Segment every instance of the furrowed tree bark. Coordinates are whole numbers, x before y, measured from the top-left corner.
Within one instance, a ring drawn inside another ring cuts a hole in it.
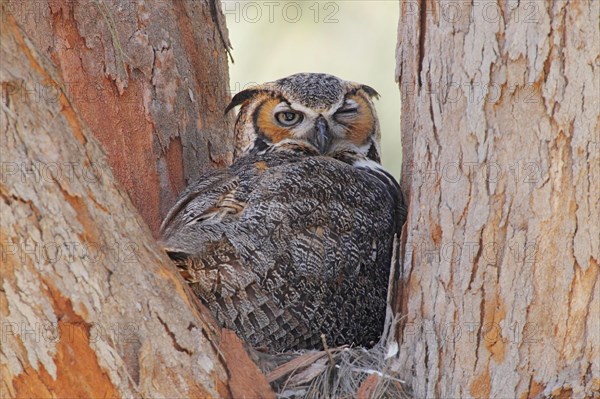
[[[0,350],[2,379],[0,397],[230,397],[274,397],[264,378],[249,359],[236,335],[219,331],[207,311],[187,295],[187,288],[162,251],[158,249],[146,225],[114,178],[106,157],[64,90],[58,90],[54,101],[47,101],[31,95],[39,84],[64,87],[56,71],[20,29],[12,16],[8,15],[1,25],[0,42],[2,97],[0,113],[0,140],[2,157],[0,183],[0,245],[1,253],[0,308],[2,319],[2,343]]]
[[[599,1],[401,2],[398,37],[397,76],[402,95],[402,135],[404,150],[402,185],[410,203],[405,238],[401,304],[396,311],[405,317],[402,325],[398,366],[413,388],[415,397],[468,398],[600,398],[600,285],[598,281],[600,245],[600,148],[599,106],[600,80]]]
[[[217,0],[142,1],[66,0],[11,0],[5,3],[5,14],[14,16],[38,49],[52,60],[58,70],[64,90],[105,150],[116,178],[124,188],[156,237],[162,219],[184,186],[210,167],[223,167],[231,163],[234,145],[230,120],[222,117],[229,100],[229,81],[226,49],[229,44],[220,5]],[[28,93],[42,101],[56,101],[59,89],[44,81]]]

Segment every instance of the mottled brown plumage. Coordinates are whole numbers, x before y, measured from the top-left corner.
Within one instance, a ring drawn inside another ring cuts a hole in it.
[[[379,166],[379,130],[376,116],[369,97],[375,94],[374,89],[321,74],[300,74],[238,94],[231,103],[242,105],[236,126],[238,137],[246,137],[247,143],[242,154],[229,169],[210,172],[191,185],[183,192],[163,223],[161,231],[162,241],[196,294],[205,302],[219,321],[239,334],[255,347],[265,347],[272,351],[321,347],[321,333],[330,345],[350,344],[371,345],[378,339],[384,322],[386,293],[394,235],[402,224],[401,205],[398,184]]]

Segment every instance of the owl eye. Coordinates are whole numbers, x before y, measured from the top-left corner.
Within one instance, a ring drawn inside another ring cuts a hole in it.
[[[358,113],[359,107],[358,103],[355,100],[351,99],[347,99],[342,106],[337,110],[335,114],[336,116],[347,117],[352,117],[356,115]]]
[[[347,107],[339,109],[336,113],[338,115],[349,115],[356,114],[358,111],[358,107],[354,106],[352,107]]]
[[[275,114],[275,118],[280,125],[287,127],[293,126],[301,122],[304,116],[300,113],[289,111],[282,111],[284,112],[279,112]]]

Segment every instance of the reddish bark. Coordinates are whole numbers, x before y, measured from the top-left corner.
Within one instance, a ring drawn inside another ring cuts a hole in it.
[[[12,0],[5,4],[6,14],[14,15],[38,49],[47,55],[57,67],[69,100],[73,102],[82,118],[105,149],[112,169],[155,236],[162,219],[185,184],[209,167],[223,167],[232,160],[233,136],[228,121],[224,119],[223,112],[229,100],[226,33],[219,7],[212,1],[129,1],[121,2],[53,0],[32,1]],[[41,101],[54,101],[58,90],[49,82],[43,82],[35,91]]]

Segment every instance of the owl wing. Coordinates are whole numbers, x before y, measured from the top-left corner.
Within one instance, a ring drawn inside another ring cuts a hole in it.
[[[208,304],[218,320],[235,329],[254,346],[268,346],[273,350],[320,346],[320,333],[327,335],[330,344],[354,342],[361,344],[373,340],[380,331],[385,304],[385,295],[394,225],[395,199],[382,181],[339,161],[324,157],[295,157],[272,154],[256,159],[243,159],[218,176],[208,176],[201,184],[188,188],[163,224],[165,245],[179,264],[184,266],[195,291]]]
[[[202,225],[218,224],[227,215],[235,215],[244,209],[245,204],[237,198],[236,191],[239,185],[239,177],[228,170],[215,170],[206,174],[197,181],[190,185],[183,191],[162,222],[160,230],[161,242],[168,253],[179,253],[183,256],[193,255],[201,246],[198,241],[197,226]]]
[[[240,253],[236,240],[230,240],[237,234],[236,230],[244,227],[244,221],[240,221],[241,215],[246,211],[253,213],[257,204],[247,202],[254,191],[261,191],[261,175],[271,166],[279,166],[283,159],[274,159],[270,166],[260,160],[238,163],[228,170],[213,171],[186,188],[164,219],[161,228],[161,243],[197,296],[209,307],[216,318],[227,327],[243,333],[244,338],[258,348],[277,339],[289,339],[289,332],[293,331],[302,336],[309,332],[291,313],[274,303],[262,285],[256,283],[264,280]],[[260,197],[252,199],[260,202]]]

